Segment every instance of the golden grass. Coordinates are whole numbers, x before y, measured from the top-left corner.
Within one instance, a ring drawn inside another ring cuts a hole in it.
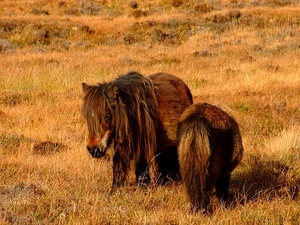
[[[270,140],[266,141],[266,151],[265,153],[270,156],[272,156],[278,158],[278,160],[284,160],[291,157],[292,158],[299,157],[299,155],[297,152],[298,148],[299,150],[300,142],[300,133],[299,125],[295,125],[287,129],[282,130],[280,134],[276,137],[274,139],[274,137]]]
[[[299,131],[300,112],[299,17],[300,7],[297,1],[232,1],[226,0],[204,2],[209,5],[202,5],[197,1],[184,1],[177,7],[178,1],[140,1],[138,9],[147,10],[147,15],[133,16],[133,10],[126,1],[83,1],[81,3],[99,5],[101,11],[94,11],[95,15],[90,15],[78,1],[1,1],[0,6],[0,39],[6,39],[18,46],[15,50],[0,51],[0,224],[300,224],[300,209],[298,191],[300,182]],[[110,161],[92,159],[85,149],[87,133],[85,122],[80,114],[82,98],[81,82],[93,84],[110,80],[131,70],[136,70],[146,75],[161,71],[171,73],[182,78],[190,87],[196,102],[204,101],[229,107],[240,125],[245,149],[244,159],[233,174],[230,190],[232,197],[232,206],[226,209],[217,200],[213,199],[214,214],[210,217],[189,214],[188,200],[181,184],[163,187],[151,186],[146,190],[131,186],[123,187],[113,195],[109,195],[112,179],[112,166]],[[33,145],[43,141],[59,142],[66,146],[65,150],[45,155],[34,154]],[[49,37],[41,37],[36,34],[39,29],[49,33]],[[132,44],[125,41],[130,36]]]

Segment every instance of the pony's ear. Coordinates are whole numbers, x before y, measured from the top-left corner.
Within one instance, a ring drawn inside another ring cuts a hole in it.
[[[108,86],[105,92],[108,98],[108,99],[113,100],[115,100],[117,98],[118,92],[118,87],[116,85],[112,84]]]
[[[91,86],[85,83],[82,83],[82,89],[85,94],[91,87]]]

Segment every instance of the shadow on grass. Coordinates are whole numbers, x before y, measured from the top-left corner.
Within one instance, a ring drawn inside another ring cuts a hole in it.
[[[249,167],[238,172],[234,176],[231,181],[230,192],[231,193],[230,200],[230,205],[234,207],[235,205],[240,204],[245,204],[248,202],[254,202],[258,200],[272,201],[274,198],[278,197],[292,200],[296,200],[299,196],[299,191],[300,179],[294,176],[293,171],[286,163],[281,162],[274,160],[267,161],[265,160],[256,160],[253,162],[249,163]]]

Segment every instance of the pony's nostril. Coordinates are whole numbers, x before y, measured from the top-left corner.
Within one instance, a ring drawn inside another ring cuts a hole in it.
[[[106,149],[104,148],[98,147],[100,146],[91,147],[87,146],[88,153],[89,152],[92,156],[92,157],[96,158],[100,158],[104,156],[106,152]]]
[[[100,147],[96,147],[94,150],[94,157],[95,157],[101,153],[101,148]]]

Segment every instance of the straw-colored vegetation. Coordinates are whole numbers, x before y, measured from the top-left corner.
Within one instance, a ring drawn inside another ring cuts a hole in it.
[[[41,1],[35,0],[19,1],[1,0],[0,5],[0,224],[300,224],[300,199],[298,195],[300,182],[300,6],[298,0],[254,0],[250,1],[222,0],[209,1],[203,0],[157,0],[153,1],[131,0],[61,0]],[[243,138],[245,151],[244,159],[234,172],[230,189],[232,204],[227,210],[217,200],[213,199],[214,214],[210,217],[199,214],[189,215],[189,203],[181,184],[166,186],[151,186],[146,190],[130,186],[122,188],[113,195],[109,195],[112,179],[111,161],[92,159],[85,149],[87,129],[80,112],[82,100],[81,82],[94,83],[108,81],[131,70],[136,70],[146,75],[161,71],[179,76],[187,83],[193,93],[195,102],[203,101],[229,107],[239,122]]]

